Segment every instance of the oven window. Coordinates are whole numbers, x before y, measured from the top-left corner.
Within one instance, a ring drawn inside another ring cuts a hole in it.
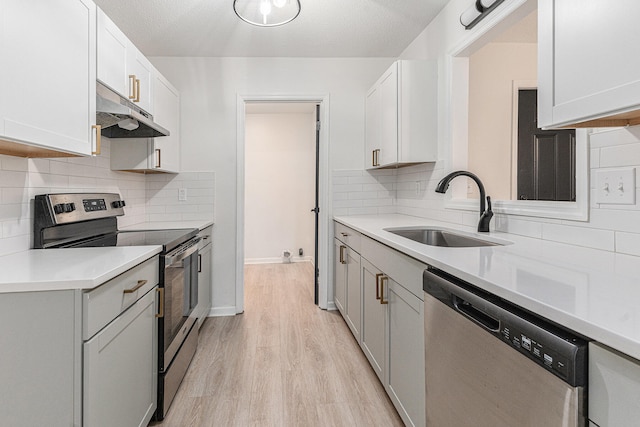
[[[164,341],[164,350],[166,351],[197,303],[197,294],[192,296],[194,287],[197,291],[197,251],[196,253],[174,264],[165,267],[164,278],[165,296]]]

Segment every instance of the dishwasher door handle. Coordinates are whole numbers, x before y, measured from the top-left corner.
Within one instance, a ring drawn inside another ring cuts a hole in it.
[[[456,310],[464,316],[486,329],[494,333],[499,333],[501,329],[500,324],[500,320],[495,318],[474,306],[471,303],[456,295],[452,295],[452,303]]]

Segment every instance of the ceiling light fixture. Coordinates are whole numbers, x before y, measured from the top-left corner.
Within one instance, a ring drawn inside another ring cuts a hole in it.
[[[463,12],[460,17],[460,23],[468,30],[472,28],[505,0],[476,0],[473,6],[472,6]]]
[[[301,6],[299,0],[234,0],[233,7],[236,14],[239,18],[248,23],[257,26],[268,27],[279,26],[292,21],[300,14]]]

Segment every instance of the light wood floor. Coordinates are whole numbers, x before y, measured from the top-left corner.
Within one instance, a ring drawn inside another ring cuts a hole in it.
[[[321,310],[313,304],[313,267],[311,263],[251,265],[245,267],[245,312],[241,316],[208,318],[200,332],[199,348],[165,420],[156,426],[402,426],[402,422],[376,376],[338,312]]]

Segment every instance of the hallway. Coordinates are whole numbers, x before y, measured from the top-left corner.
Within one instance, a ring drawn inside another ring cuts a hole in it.
[[[320,310],[313,303],[313,264],[307,263],[245,265],[245,313],[232,317],[208,318],[201,330],[199,347],[183,383],[164,421],[159,426],[403,426],[400,418],[339,313]]]

